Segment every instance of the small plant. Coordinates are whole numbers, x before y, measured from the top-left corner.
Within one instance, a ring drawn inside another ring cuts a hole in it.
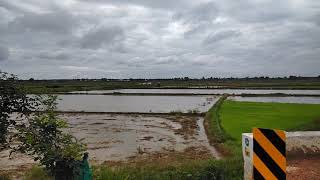
[[[138,146],[137,150],[139,154],[143,154],[144,152],[142,148],[140,147],[142,146]]]
[[[197,109],[192,109],[194,110],[188,110],[188,113],[191,114],[197,114],[201,112]]]
[[[23,179],[24,180],[53,180],[53,177],[50,177],[44,169],[40,167],[36,166],[35,166],[29,171],[28,171]]]
[[[177,111],[170,111],[169,114],[178,115],[178,114],[182,114],[183,112],[179,110],[175,110]]]
[[[13,113],[17,113],[21,117],[28,115],[31,111],[36,105],[32,98],[28,97],[23,90],[16,85],[17,77],[11,74],[6,73],[0,71],[0,150],[8,147],[10,142],[7,141],[13,137],[8,137],[9,133],[9,127],[16,127],[16,121],[9,118]]]
[[[4,173],[0,173],[0,180],[11,180],[10,176],[8,174]]]
[[[82,155],[85,150],[85,145],[77,140],[76,138],[69,134],[64,133],[62,129],[67,127],[67,123],[63,119],[59,119],[56,112],[55,113],[57,96],[51,95],[44,96],[38,96],[37,99],[40,103],[44,111],[36,114],[33,118],[29,120],[29,125],[27,126],[20,127],[18,137],[21,143],[17,150],[32,156],[35,161],[39,161],[40,163],[50,175],[58,177],[72,177],[79,171]]]

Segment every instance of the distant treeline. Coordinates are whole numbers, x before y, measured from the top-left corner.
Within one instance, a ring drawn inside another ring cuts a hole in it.
[[[225,78],[217,77],[209,77],[195,78],[185,77],[165,78],[154,78],[150,79],[144,78],[138,78],[118,79],[110,78],[90,79],[86,78],[74,79],[46,79],[36,80],[33,78],[28,79],[30,80],[19,80],[22,81],[117,81],[121,82],[138,81],[238,81],[236,80],[243,81],[249,81],[254,80],[252,81],[261,80],[302,80],[319,81],[320,79],[320,74],[319,76],[309,77],[299,76],[295,76],[275,77],[264,76],[256,77],[245,77],[241,78],[235,77],[229,77]]]
[[[175,78],[143,79],[142,78],[138,79],[131,78],[127,79],[113,79],[109,78],[91,79],[60,79],[40,80],[36,80],[32,78],[28,80],[20,80],[16,81],[18,86],[24,88],[27,93],[41,94],[50,93],[80,91],[101,90],[124,89],[158,88],[177,88],[181,89],[186,88],[236,88],[245,89],[243,88],[260,89],[320,89],[320,76],[314,77],[289,76],[287,77],[271,77],[263,76],[261,77],[254,77],[236,78],[232,77],[226,78],[213,77],[205,78],[206,77],[200,78],[181,77]]]

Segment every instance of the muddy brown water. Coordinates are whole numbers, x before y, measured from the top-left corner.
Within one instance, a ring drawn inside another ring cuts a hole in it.
[[[109,161],[124,161],[131,158],[137,158],[158,152],[182,152],[188,148],[198,148],[210,154],[214,158],[220,157],[215,148],[209,144],[203,125],[203,117],[174,116],[168,115],[155,116],[143,115],[122,115],[100,114],[90,114],[80,113],[78,114],[61,114],[60,117],[68,120],[69,128],[64,130],[72,134],[79,139],[84,138],[83,142],[87,144],[89,154],[91,163],[96,164],[100,164]],[[0,152],[0,170],[15,170],[32,166],[35,162],[27,156],[19,154],[14,154],[10,159],[8,156],[9,150]]]

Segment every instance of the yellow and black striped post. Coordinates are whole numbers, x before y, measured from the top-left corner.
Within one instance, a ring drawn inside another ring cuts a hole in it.
[[[278,130],[266,129],[258,128],[254,128],[253,131],[253,180],[286,180],[286,136],[284,131]]]

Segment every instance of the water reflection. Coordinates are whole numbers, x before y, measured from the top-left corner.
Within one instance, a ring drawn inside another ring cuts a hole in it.
[[[241,101],[256,102],[271,102],[288,103],[293,103],[310,104],[320,104],[320,97],[247,97],[236,96],[232,97],[227,98],[233,100],[237,101]]]
[[[189,112],[194,111],[205,112],[217,101],[218,97],[212,96],[123,96],[101,95],[59,95],[60,100],[58,102],[58,110],[65,111],[75,111],[98,112],[149,112],[158,113],[181,112]]]

